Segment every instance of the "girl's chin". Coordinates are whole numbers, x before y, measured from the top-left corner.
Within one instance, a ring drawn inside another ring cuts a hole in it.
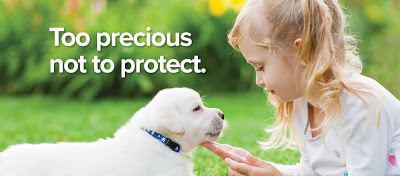
[[[274,97],[276,97],[277,101],[281,103],[290,102],[295,100],[296,98],[287,97],[283,96],[281,96],[274,91],[269,91],[268,93]]]

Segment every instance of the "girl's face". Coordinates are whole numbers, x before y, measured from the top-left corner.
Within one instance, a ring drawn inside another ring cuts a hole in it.
[[[283,54],[275,52],[271,52],[266,48],[256,45],[249,35],[245,35],[239,40],[238,46],[243,56],[245,57],[246,61],[254,67],[256,74],[256,84],[261,87],[266,89],[268,92],[273,94],[279,97],[280,101],[285,102],[291,101],[298,98],[302,96],[301,91],[298,87],[304,67],[299,65],[299,59],[293,51],[288,51]]]

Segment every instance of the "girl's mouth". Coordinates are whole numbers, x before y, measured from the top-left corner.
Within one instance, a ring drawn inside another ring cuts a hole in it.
[[[273,90],[267,90],[268,92],[275,95],[275,91]]]

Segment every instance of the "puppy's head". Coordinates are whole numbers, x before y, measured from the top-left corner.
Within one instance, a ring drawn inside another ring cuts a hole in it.
[[[153,98],[145,108],[148,115],[147,120],[148,124],[143,124],[163,134],[181,145],[182,152],[189,152],[202,142],[209,141],[214,141],[218,139],[224,127],[224,115],[221,110],[214,108],[209,108],[204,105],[200,96],[196,91],[188,88],[173,88],[162,90]]]

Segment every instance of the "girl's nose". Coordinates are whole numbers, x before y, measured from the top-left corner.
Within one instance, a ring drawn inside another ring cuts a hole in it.
[[[257,87],[258,86],[262,88],[264,88],[265,83],[264,85],[263,81],[257,81],[256,85],[257,83]]]
[[[263,78],[258,74],[256,76],[256,82],[257,86],[262,87],[266,86],[265,85]]]

